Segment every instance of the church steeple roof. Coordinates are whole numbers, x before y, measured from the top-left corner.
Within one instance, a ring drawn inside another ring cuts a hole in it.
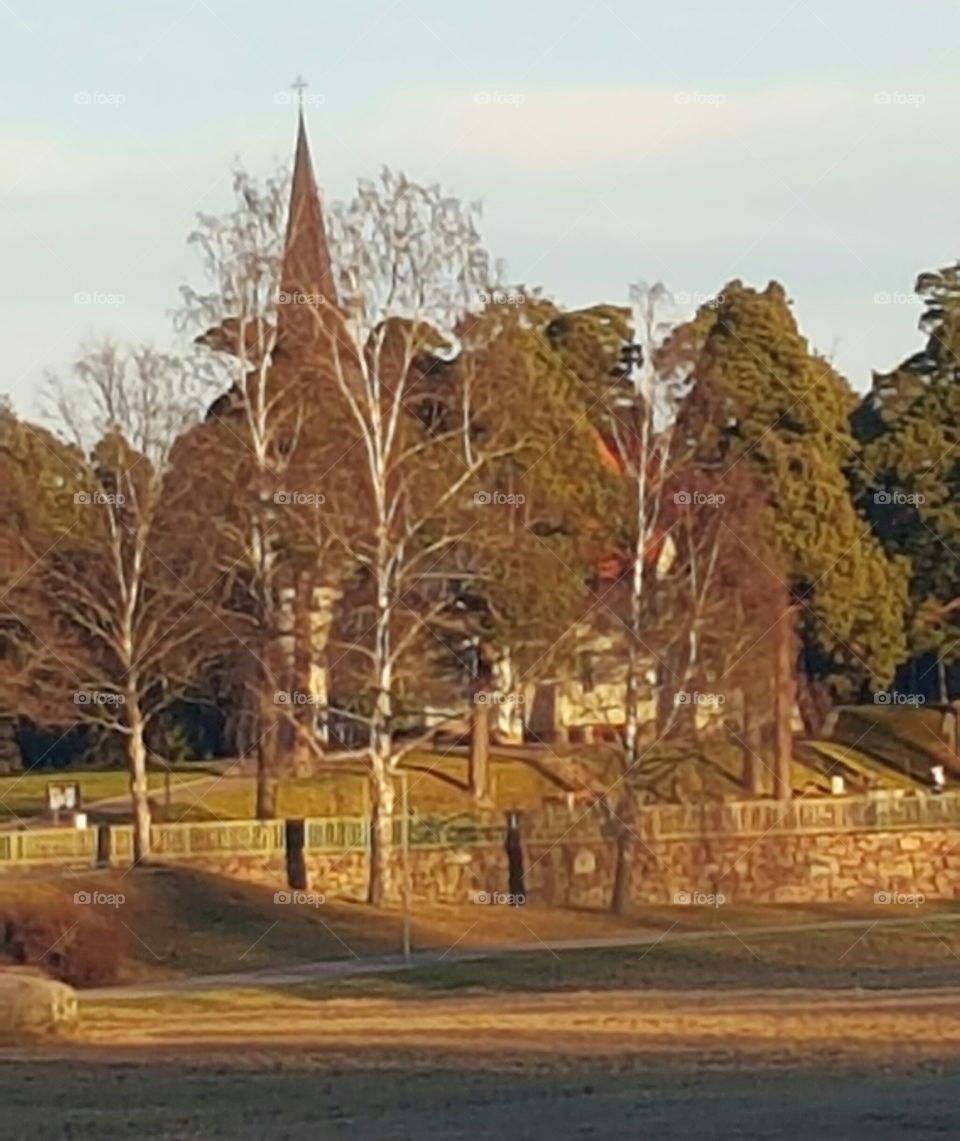
[[[302,106],[298,118],[298,128],[285,243],[280,275],[281,302],[278,318],[278,331],[281,335],[300,323],[296,315],[298,310],[309,320],[309,310],[319,304],[338,305],[338,299],[322,208],[313,170]]]

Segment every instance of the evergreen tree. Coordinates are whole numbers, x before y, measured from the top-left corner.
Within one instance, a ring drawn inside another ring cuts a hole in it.
[[[854,475],[862,508],[880,541],[892,557],[910,560],[910,599],[907,648],[913,657],[933,652],[944,662],[960,631],[960,457],[957,452],[960,429],[960,264],[920,275],[915,288],[924,305],[919,328],[927,335],[926,345],[889,374],[875,374],[872,389],[856,410],[851,424],[863,451]]]
[[[865,685],[887,685],[904,651],[904,616],[907,598],[907,567],[902,560],[888,556],[857,511],[846,473],[856,458],[856,444],[848,423],[856,401],[850,387],[825,359],[812,352],[798,329],[782,286],[771,282],[762,293],[735,280],[667,345],[668,360],[688,370],[692,385],[683,416],[683,428],[701,463],[724,470],[745,462],[755,470],[767,495],[771,530],[791,595],[802,652],[801,682],[822,683],[818,688],[802,687],[798,697],[809,727],[814,729],[824,695],[851,698]]]

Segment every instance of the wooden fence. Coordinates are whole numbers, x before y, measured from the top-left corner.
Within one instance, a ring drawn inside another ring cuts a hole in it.
[[[55,865],[60,864],[68,866],[91,865],[95,862],[97,850],[97,829],[74,830],[64,828],[29,831],[0,831],[0,869],[6,867]]]
[[[151,830],[151,853],[154,858],[164,861],[188,860],[195,857],[249,853],[262,856],[282,854],[284,850],[284,821],[215,822],[154,825]],[[130,826],[110,828],[110,847],[111,861],[115,863],[130,863],[133,855],[133,832]]]
[[[649,806],[638,809],[634,828],[643,840],[668,840],[715,836],[888,831],[960,828],[960,792],[938,796],[889,793],[860,797],[798,799],[788,802],[761,800],[739,802]],[[263,858],[285,857],[285,821],[276,820],[157,824],[152,828],[152,857],[161,862],[183,862],[210,857],[253,855]],[[0,870],[61,865],[65,867],[92,866],[108,854],[109,863],[120,867],[131,863],[133,848],[132,829],[128,826],[109,827],[109,842],[95,827],[79,830],[63,828],[0,832]],[[505,819],[492,814],[480,818],[466,814],[441,818],[412,816],[406,824],[410,848],[457,848],[504,843]],[[580,836],[586,830],[596,833],[604,821],[598,809],[556,809],[518,815],[521,835],[534,842],[555,842]],[[369,821],[361,816],[305,819],[304,824],[305,851],[367,851],[369,844]],[[394,842],[399,846],[404,840],[405,821],[394,819]]]
[[[960,827],[960,794],[924,795],[905,795],[894,792],[855,797],[794,799],[788,802],[770,800],[682,805],[665,805],[642,808],[638,814],[641,834],[646,838],[680,839],[708,835],[734,835],[753,836],[777,833],[855,832]]]

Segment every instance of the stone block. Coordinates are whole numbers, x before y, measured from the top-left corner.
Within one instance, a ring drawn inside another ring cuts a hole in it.
[[[77,1030],[79,1019],[76,992],[66,984],[17,970],[0,970],[0,1041],[12,1044],[69,1036]]]

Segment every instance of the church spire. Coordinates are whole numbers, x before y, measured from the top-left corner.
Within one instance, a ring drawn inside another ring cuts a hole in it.
[[[299,78],[294,86],[298,93],[298,128],[286,235],[280,275],[281,302],[278,319],[278,332],[283,332],[302,323],[296,316],[298,309],[309,322],[309,310],[319,304],[338,305],[338,299],[323,214],[312,165],[303,112],[302,89],[305,85]]]

